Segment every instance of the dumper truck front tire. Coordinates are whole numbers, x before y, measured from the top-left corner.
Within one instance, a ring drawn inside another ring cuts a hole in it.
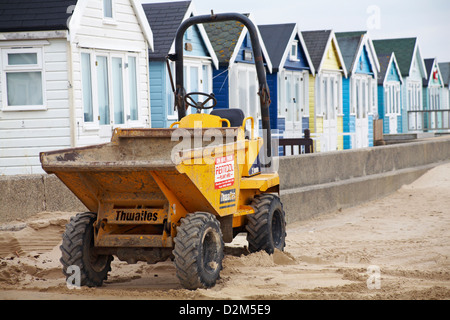
[[[248,222],[246,228],[247,232],[248,248],[250,252],[265,251],[269,254],[273,254],[276,249],[283,251],[285,246],[286,230],[285,213],[281,202],[278,196],[271,194],[260,194],[255,196],[250,205],[255,209],[255,213],[247,216],[248,218]]]
[[[94,229],[93,225],[97,218],[96,214],[88,212],[78,214],[70,219],[70,222],[66,225],[66,229],[63,235],[63,241],[60,247],[62,254],[60,261],[63,266],[63,273],[68,278],[72,276],[72,273],[68,272],[68,267],[75,266],[79,267],[80,286],[96,287],[102,285],[103,281],[107,279],[107,274],[111,269],[110,265],[113,257],[109,255],[97,255],[94,249]],[[73,270],[71,267],[69,270]]]
[[[177,276],[184,288],[192,290],[199,288],[208,288],[214,286],[220,275],[224,253],[224,244],[219,222],[214,215],[202,212],[197,212],[188,215],[181,220],[181,224],[177,229],[177,235],[174,240],[175,244],[173,252]]]

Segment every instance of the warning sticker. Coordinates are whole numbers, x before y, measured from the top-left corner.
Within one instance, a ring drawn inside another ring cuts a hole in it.
[[[215,189],[220,189],[234,185],[234,155],[227,155],[229,156],[219,157],[215,159]]]

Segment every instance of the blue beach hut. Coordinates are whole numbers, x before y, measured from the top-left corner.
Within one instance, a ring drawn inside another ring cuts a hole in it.
[[[348,77],[342,80],[343,108],[343,133],[344,149],[360,148],[373,146],[373,122],[377,115],[377,81],[378,73],[380,68],[377,56],[371,40],[366,31],[359,31],[355,32],[337,32],[336,37],[346,66],[348,71]]]
[[[252,46],[250,37],[247,30],[243,24],[237,21],[227,21],[225,22],[209,23],[204,25],[209,38],[219,61],[219,68],[213,71],[213,91],[218,102],[215,109],[221,109],[236,108],[241,109],[246,117],[250,116],[254,118],[256,128],[260,118],[259,97],[257,93],[259,89],[254,61]],[[271,73],[272,68],[272,64],[258,29],[258,33],[267,73]],[[259,134],[258,130],[255,130],[255,134]],[[251,19],[250,14],[246,15]]]
[[[178,1],[170,2],[143,4],[144,10],[153,32],[154,44],[154,51],[149,53],[149,65],[151,113],[151,126],[155,128],[166,128],[179,119],[174,106],[174,96],[166,63],[166,57],[175,52],[175,36],[178,28],[182,22],[195,14],[194,4],[190,1]],[[212,80],[213,70],[218,67],[218,60],[203,26],[199,24],[189,28],[184,35],[184,66],[185,88],[187,92],[204,92],[209,93],[213,92]],[[175,68],[174,63],[170,62],[172,76],[175,80]]]
[[[259,28],[272,63],[272,73],[268,75],[268,82],[271,94],[271,98],[272,102],[270,107],[271,115],[271,128],[276,132],[280,138],[301,138],[305,129],[309,129],[309,75],[315,73],[314,67],[312,63],[302,35],[299,31],[297,24],[294,23],[284,24],[260,25]]]
[[[374,40],[373,43],[378,55],[384,54],[389,55],[394,51],[402,77],[403,82],[401,88],[401,95],[402,107],[401,111],[402,127],[401,133],[416,132],[421,132],[424,130],[423,103],[423,95],[422,84],[423,78],[427,79],[425,64],[421,54],[417,38],[401,38],[397,39]]]
[[[378,110],[379,118],[383,120],[383,134],[393,134],[402,133],[402,111],[401,86],[403,83],[402,76],[394,52],[390,54],[379,54],[378,58],[380,65],[380,73],[378,79]]]

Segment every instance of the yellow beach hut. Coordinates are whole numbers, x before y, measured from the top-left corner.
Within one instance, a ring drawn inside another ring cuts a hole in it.
[[[309,74],[310,120],[310,130],[315,141],[315,151],[319,152],[343,150],[343,126],[342,77],[347,77],[347,71],[335,34],[332,30],[321,30],[319,31],[303,31],[302,34],[313,64],[315,69],[315,74]]]

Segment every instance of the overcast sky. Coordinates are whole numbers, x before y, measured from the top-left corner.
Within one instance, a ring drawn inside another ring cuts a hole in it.
[[[450,0],[313,0],[193,0],[197,14],[209,14],[212,8],[216,13],[227,12],[251,13],[256,24],[298,23],[301,31],[311,30],[332,29],[337,32],[346,31],[368,30],[373,39],[379,39],[405,37],[418,37],[421,52],[424,58],[437,58],[439,62],[450,62]],[[161,2],[168,2],[159,0],[141,0],[142,3]]]

